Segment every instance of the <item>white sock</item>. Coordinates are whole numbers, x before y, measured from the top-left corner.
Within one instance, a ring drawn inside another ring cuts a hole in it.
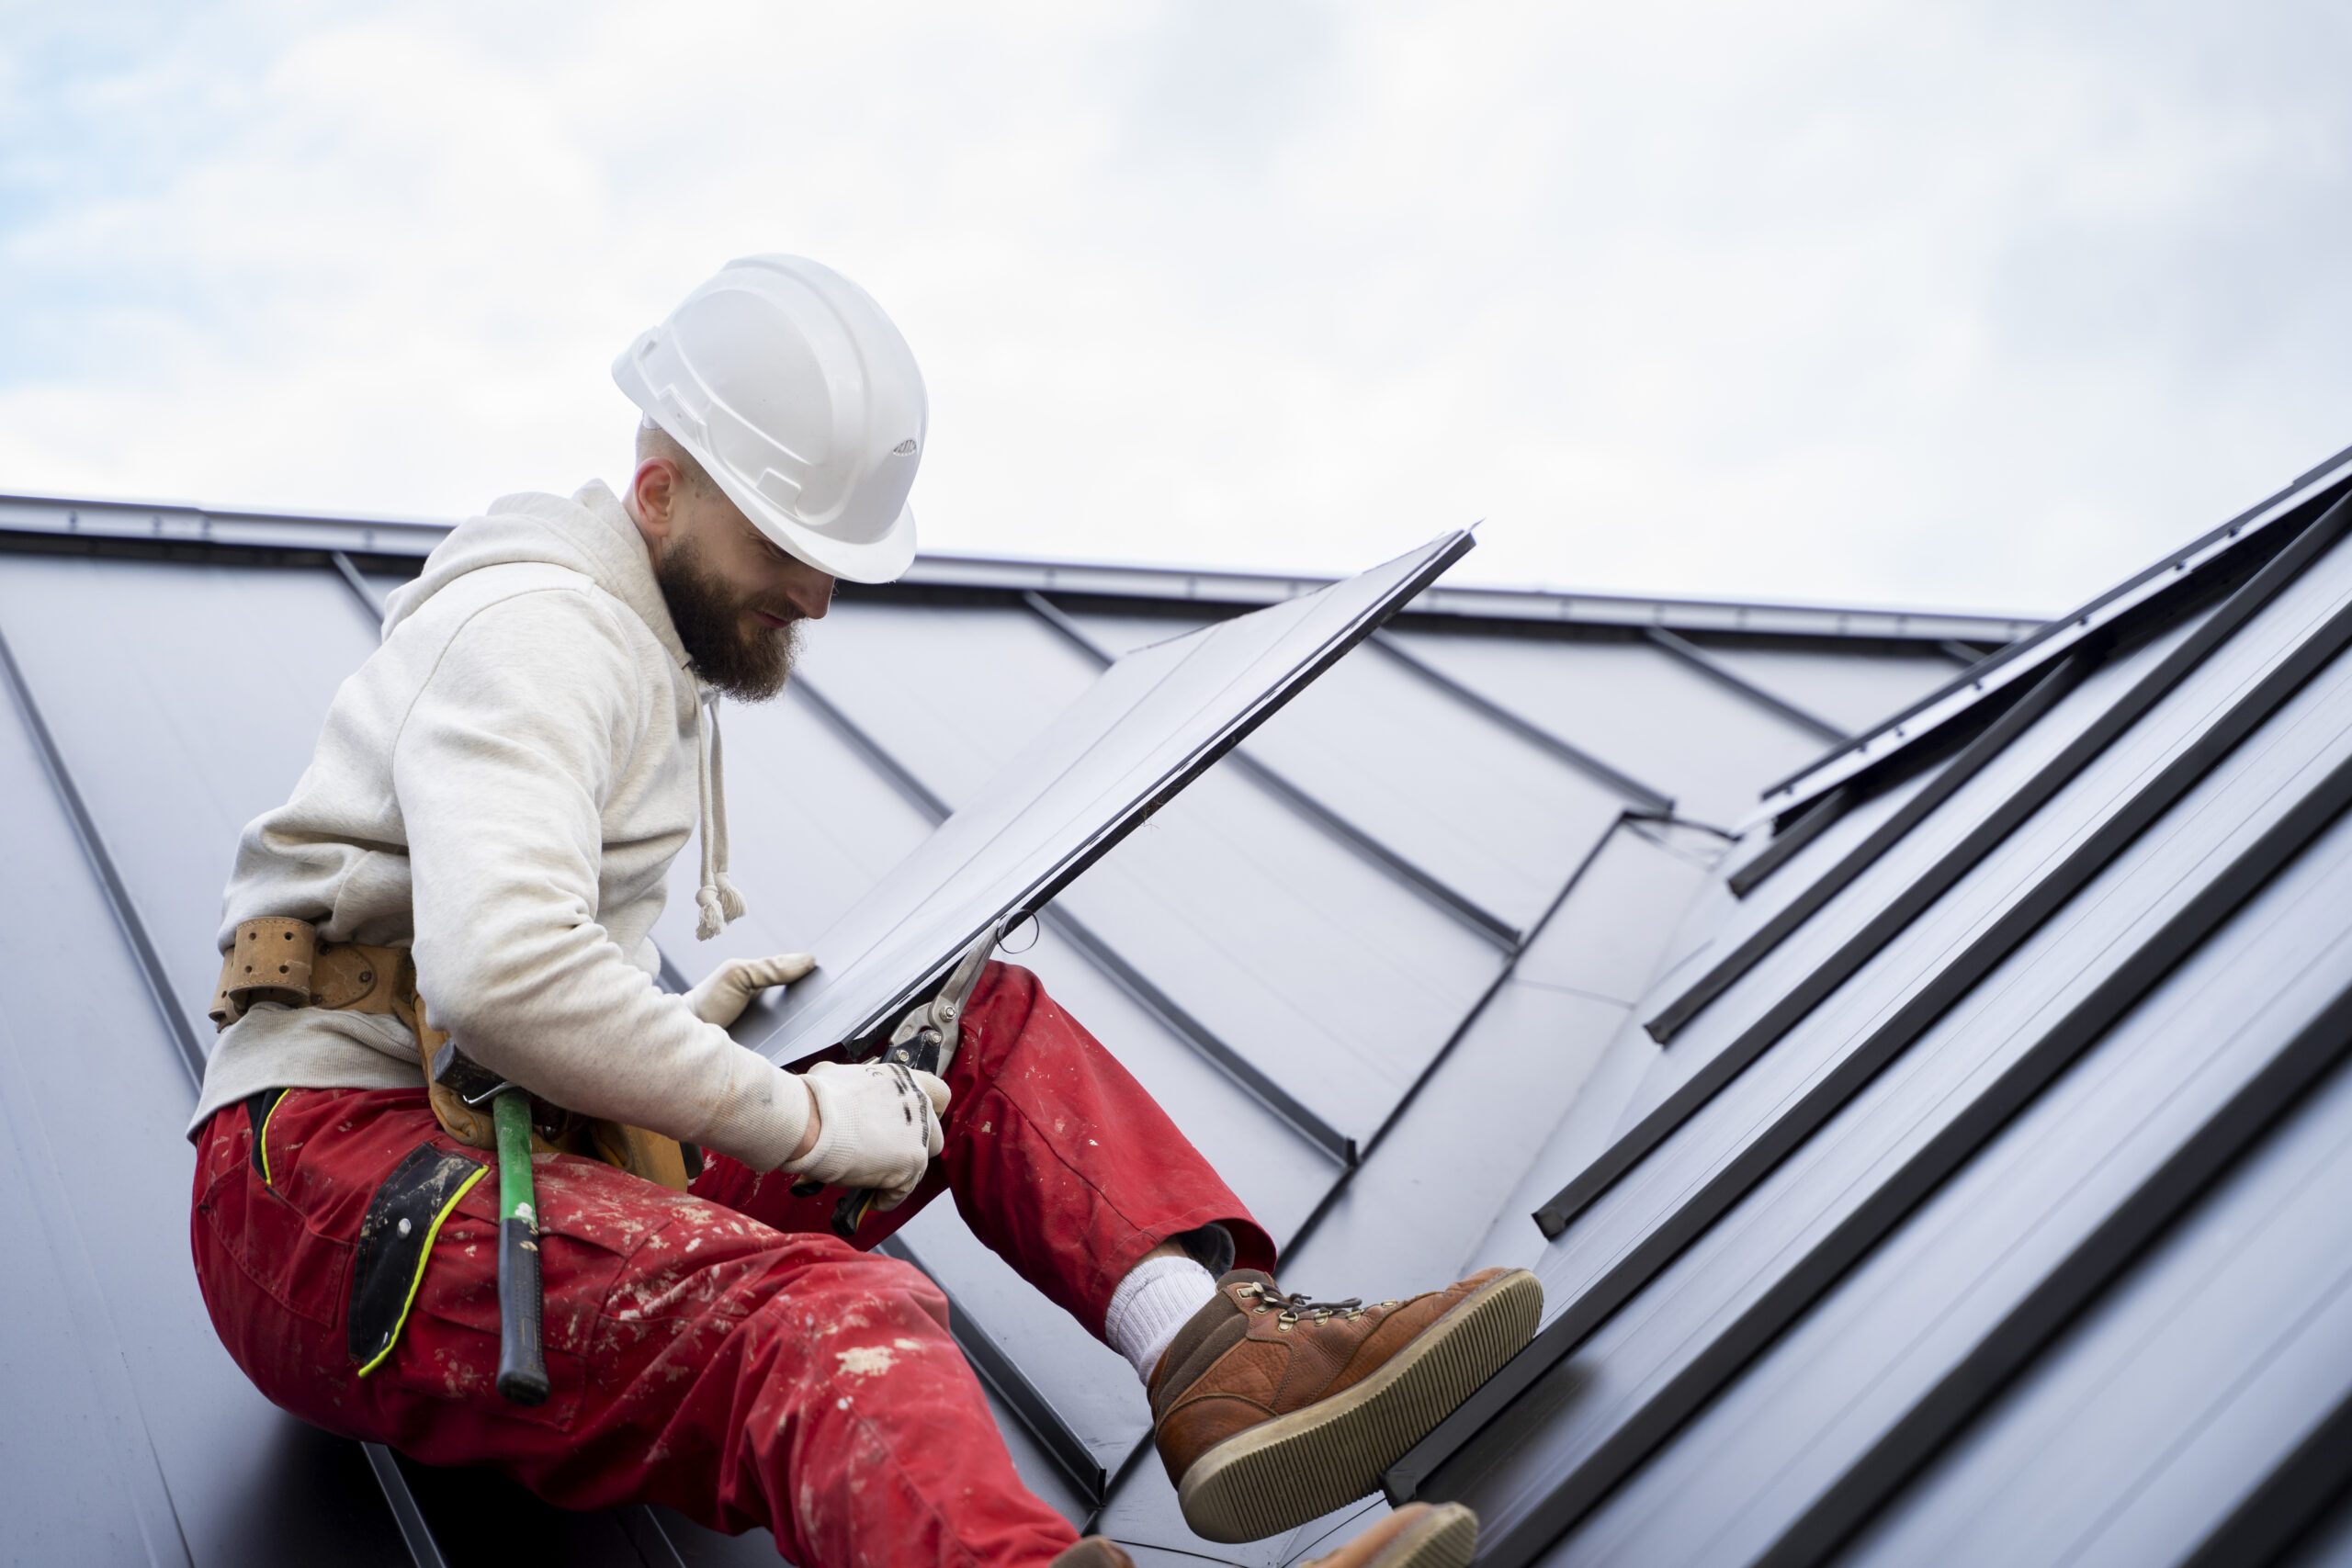
[[[1119,1284],[1106,1312],[1105,1337],[1111,1346],[1127,1359],[1147,1384],[1162,1354],[1185,1322],[1216,1295],[1216,1280],[1204,1266],[1188,1257],[1164,1257],[1147,1260],[1130,1270]]]

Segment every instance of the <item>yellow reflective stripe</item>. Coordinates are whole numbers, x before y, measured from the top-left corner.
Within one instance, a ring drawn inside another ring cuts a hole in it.
[[[487,1175],[490,1168],[481,1164],[457,1190],[436,1213],[427,1230],[413,1276],[389,1339],[383,1349],[358,1370],[356,1376],[365,1377],[378,1368],[396,1348],[422,1280],[424,1270],[443,1224],[465,1194]]]
[[[270,1168],[266,1138],[270,1123],[278,1109],[282,1106],[289,1091],[281,1090],[264,1118],[256,1137],[259,1146],[261,1165],[266,1185],[274,1186],[274,1180]]]

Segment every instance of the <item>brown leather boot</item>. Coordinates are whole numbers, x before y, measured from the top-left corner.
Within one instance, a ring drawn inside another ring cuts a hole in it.
[[[1476,1552],[1478,1523],[1475,1514],[1464,1505],[1414,1503],[1399,1508],[1340,1550],[1308,1562],[1304,1568],[1466,1568]]]
[[[1208,1540],[1227,1543],[1257,1540],[1318,1517],[1375,1489],[1382,1473],[1531,1340],[1538,1325],[1544,1292],[1528,1271],[1489,1269],[1447,1288],[1402,1302],[1321,1303],[1283,1293],[1265,1273],[1237,1269],[1219,1280],[1216,1296],[1178,1331],[1149,1382],[1156,1441],[1189,1527]]]
[[[1105,1538],[1092,1536],[1084,1538],[1061,1552],[1053,1560],[1050,1568],[1135,1568],[1132,1559],[1120,1546]]]

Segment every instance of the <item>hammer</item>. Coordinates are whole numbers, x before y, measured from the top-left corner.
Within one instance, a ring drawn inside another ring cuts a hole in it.
[[[532,1112],[528,1093],[468,1057],[452,1043],[444,1044],[433,1059],[433,1078],[471,1107],[492,1102],[500,1172],[498,1281],[501,1325],[500,1363],[495,1385],[502,1397],[518,1405],[536,1406],[547,1401],[551,1388],[543,1356],[544,1295],[531,1164]]]

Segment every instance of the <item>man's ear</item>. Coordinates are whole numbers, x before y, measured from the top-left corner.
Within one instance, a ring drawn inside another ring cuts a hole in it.
[[[628,510],[639,531],[656,551],[671,536],[676,525],[682,478],[673,461],[656,456],[639,462],[632,479]]]

